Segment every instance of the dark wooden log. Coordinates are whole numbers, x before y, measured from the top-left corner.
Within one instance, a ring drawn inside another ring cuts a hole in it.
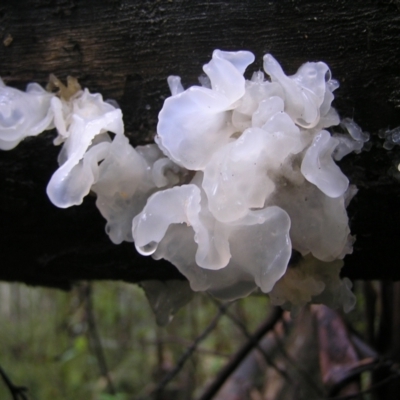
[[[357,235],[354,254],[346,258],[344,274],[355,279],[400,279],[398,248],[400,244],[400,183],[392,174],[400,160],[400,149],[384,150],[377,130],[400,125],[400,3],[395,0],[379,1],[357,0],[320,1],[314,0],[274,1],[256,0],[210,1],[46,0],[0,0],[0,74],[6,83],[22,89],[32,80],[44,84],[50,72],[63,79],[68,75],[76,76],[83,86],[116,100],[123,110],[127,134],[133,144],[151,143],[156,127],[157,115],[168,92],[166,77],[171,74],[181,75],[186,86],[196,83],[203,64],[209,60],[213,49],[235,50],[246,49],[255,52],[257,59],[248,74],[262,68],[262,55],[270,51],[282,64],[287,73],[292,73],[306,60],[322,60],[329,64],[335,77],[342,83],[336,93],[335,105],[343,116],[353,117],[364,129],[373,133],[371,152],[348,156],[340,165],[360,190],[349,209],[352,232]],[[154,278],[166,279],[179,276],[175,268],[165,262],[158,262],[137,255],[132,244],[113,245],[104,232],[104,221],[95,207],[93,198],[87,198],[82,206],[64,210],[55,208],[46,197],[45,187],[56,166],[56,157],[59,149],[52,146],[53,133],[47,133],[35,138],[27,139],[12,151],[0,153],[0,212],[1,256],[0,279],[67,288],[76,279],[121,279],[131,281]]]

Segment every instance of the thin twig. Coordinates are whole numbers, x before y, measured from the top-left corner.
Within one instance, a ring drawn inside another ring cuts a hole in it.
[[[185,363],[191,356],[196,349],[200,342],[204,340],[215,328],[218,323],[221,316],[225,313],[227,309],[232,303],[225,303],[227,304],[220,305],[218,313],[207,327],[193,342],[187,349],[185,353],[181,357],[173,370],[168,373],[159,383],[155,389],[151,392],[150,396],[157,396],[176,375],[180,372],[183,367]]]
[[[274,307],[270,315],[266,320],[249,339],[243,347],[236,353],[232,359],[219,373],[216,378],[198,400],[210,400],[219,390],[228,378],[235,370],[249,353],[258,343],[267,332],[273,329],[275,325],[280,319],[283,313],[282,309],[278,307]]]
[[[98,333],[97,327],[94,315],[92,300],[92,287],[90,283],[88,283],[84,286],[85,302],[85,307],[88,325],[89,342],[91,342],[93,350],[99,366],[100,373],[105,379],[107,383],[107,390],[110,394],[115,395],[116,393],[113,383],[110,376],[100,337]]]
[[[12,400],[19,400],[20,398],[23,400],[29,400],[24,392],[27,391],[27,388],[22,386],[18,386],[14,385],[3,369],[2,369],[0,365],[0,374],[5,384],[9,390],[12,396]]]
[[[292,381],[291,377],[282,369],[278,366],[261,346],[260,343],[257,343],[256,348],[261,354],[267,364],[278,372],[283,378],[289,382]],[[250,339],[251,335],[246,326],[235,316],[231,312],[227,311],[226,316],[230,318],[237,326],[241,331],[246,338],[246,339]],[[219,305],[218,301],[210,296],[215,303]]]

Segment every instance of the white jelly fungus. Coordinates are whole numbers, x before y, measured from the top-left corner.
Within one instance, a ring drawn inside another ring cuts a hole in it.
[[[35,136],[41,133],[45,130],[53,128],[53,117],[50,105],[52,95],[47,92],[39,85],[35,83],[30,83],[25,92],[6,86],[0,78],[0,149],[5,150],[9,150],[15,147],[25,138],[29,136]]]
[[[211,60],[203,69],[206,75],[199,78],[202,86],[193,86],[185,90],[178,76],[168,77],[171,94],[160,111],[155,144],[133,148],[125,136],[121,111],[115,104],[104,102],[101,95],[76,89],[66,97],[45,92],[40,86],[32,83],[24,93],[0,83],[0,128],[0,149],[9,150],[27,136],[32,136],[55,126],[58,132],[55,144],[63,144],[58,160],[60,166],[51,179],[47,191],[54,204],[62,208],[80,204],[90,190],[97,195],[97,206],[107,222],[106,230],[113,242],[134,241],[139,253],[169,260],[186,276],[194,291],[208,291],[219,298],[230,300],[245,296],[257,288],[271,295],[272,302],[294,310],[310,301],[323,302],[349,310],[355,304],[349,282],[338,279],[342,258],[352,251],[353,239],[350,235],[346,206],[356,192],[335,162],[353,151],[359,152],[369,137],[353,120],[340,118],[331,103],[339,83],[332,79],[329,67],[323,62],[303,64],[294,76],[287,76],[277,61],[270,54],[264,55],[264,69],[270,79],[261,71],[255,72],[249,81],[244,78],[245,69],[254,61],[254,55],[247,51],[230,52],[215,50]],[[287,268],[293,249],[304,257],[298,266]],[[340,124],[345,133],[329,132],[332,127]],[[53,77],[57,87],[61,84]]]

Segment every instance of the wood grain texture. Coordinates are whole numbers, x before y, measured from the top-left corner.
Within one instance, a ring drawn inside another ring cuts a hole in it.
[[[155,132],[158,112],[169,93],[165,78],[170,74],[181,75],[185,86],[194,84],[215,47],[226,50],[248,49],[255,53],[256,61],[246,75],[262,68],[262,56],[270,51],[281,63],[287,73],[293,73],[305,61],[323,60],[330,66],[334,76],[342,85],[336,92],[335,105],[343,116],[353,117],[364,129],[374,133],[372,151],[349,156],[340,165],[360,190],[349,209],[352,232],[357,235],[354,254],[346,258],[345,275],[358,279],[400,279],[398,248],[400,244],[400,183],[391,173],[400,160],[400,152],[397,148],[389,152],[382,148],[382,140],[377,137],[378,129],[400,126],[400,1],[351,1],[269,1],[263,0],[203,1],[25,0],[10,1],[0,0],[0,74],[6,83],[22,89],[31,81],[46,83],[49,73],[54,73],[63,80],[68,74],[77,77],[83,86],[116,100],[122,108],[127,134],[134,145],[151,142]],[[76,279],[122,279],[130,281],[155,278],[164,279],[181,276],[170,264],[137,255],[132,244],[113,245],[104,232],[104,221],[95,207],[93,198],[87,198],[82,206],[64,210],[56,209],[46,197],[45,188],[50,177],[57,167],[56,159],[59,149],[52,145],[53,132],[34,138],[29,138],[12,151],[0,153],[0,212],[1,256],[0,279],[67,288]]]

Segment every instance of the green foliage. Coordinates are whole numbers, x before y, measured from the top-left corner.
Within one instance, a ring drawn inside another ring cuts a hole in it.
[[[114,395],[101,367],[94,337],[90,327],[87,294],[88,283],[81,283],[70,292],[39,288],[33,288],[18,284],[0,284],[0,364],[7,372],[14,383],[28,387],[30,400],[121,400],[146,399],[165,375],[172,370],[195,338],[203,332],[218,312],[218,302],[205,294],[197,294],[187,306],[180,310],[168,326],[158,327],[143,290],[137,285],[119,282],[97,282],[91,285],[92,311],[110,379],[115,390]],[[217,326],[199,345],[194,353],[176,377],[166,388],[170,397],[179,400],[195,398],[216,375],[221,368],[246,340],[245,331],[252,333],[268,314],[269,305],[268,296],[257,294],[231,304],[226,314],[219,319]],[[347,317],[361,331],[366,328],[363,321],[364,305],[362,296],[358,294],[359,307]],[[11,399],[8,390],[0,379],[0,400]],[[299,339],[299,331],[292,336]]]
[[[90,334],[84,290],[85,284],[78,285],[70,292],[41,288],[33,288],[20,284],[0,284],[0,365],[8,372],[14,384],[28,386],[30,399],[127,400],[148,394],[166,373],[171,370],[194,338],[200,334],[218,312],[218,304],[208,296],[203,294],[196,295],[190,304],[181,310],[167,327],[161,328],[156,325],[153,314],[142,289],[136,285],[112,282],[98,282],[92,285],[93,312],[110,376],[117,394],[108,394],[107,382],[101,372]],[[176,390],[188,397],[194,388],[202,388],[207,381],[213,378],[232,352],[245,340],[243,334],[227,316],[220,319],[216,330],[204,340],[179,375],[169,386],[170,390]],[[266,315],[267,301],[265,296],[254,296],[231,305],[229,312],[237,318],[248,324],[248,329],[254,329]],[[0,399],[8,399],[10,396],[4,384],[0,380]]]

